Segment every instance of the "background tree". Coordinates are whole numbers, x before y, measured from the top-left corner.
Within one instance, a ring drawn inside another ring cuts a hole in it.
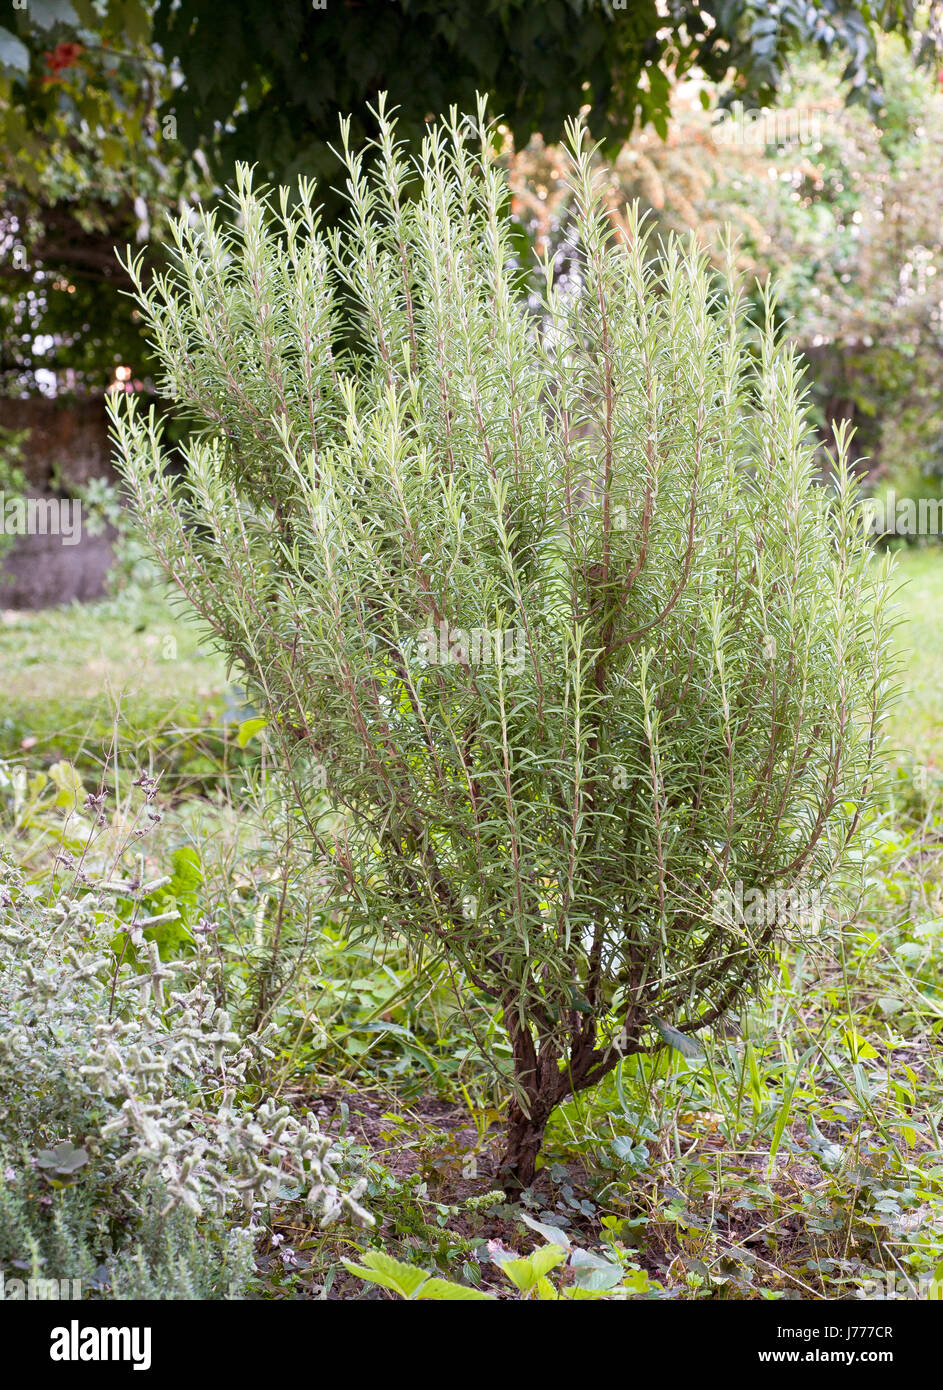
[[[155,39],[179,63],[185,83],[171,98],[184,141],[191,147],[219,132],[213,146],[226,177],[236,159],[258,164],[273,180],[334,173],[338,166],[330,153],[338,110],[355,112],[354,138],[362,136],[359,120],[382,89],[399,108],[402,133],[414,142],[430,114],[450,108],[473,109],[476,91],[485,91],[520,145],[537,129],[550,141],[559,138],[568,115],[586,106],[590,131],[614,152],[636,127],[650,124],[665,134],[673,86],[695,67],[752,106],[771,102],[792,56],[806,45],[844,56],[842,80],[849,98],[879,110],[883,102],[875,36],[889,30],[916,36],[917,8],[907,0],[881,4],[784,0],[759,5],[733,0],[657,5],[654,0],[487,0],[356,2],[315,7],[307,0],[287,0],[275,8],[261,0],[223,9],[212,0],[156,0]],[[920,51],[932,50],[938,6],[920,24]]]
[[[699,4],[606,0],[454,0],[352,0],[315,9],[310,0],[249,0],[235,7],[210,0],[32,0],[11,10],[0,32],[0,133],[5,151],[0,168],[4,213],[0,228],[0,391],[36,390],[37,370],[57,374],[57,389],[100,389],[118,362],[131,361],[141,377],[152,368],[127,307],[112,248],[145,241],[153,248],[163,234],[163,213],[185,198],[214,195],[204,156],[211,161],[219,186],[228,181],[237,158],[258,166],[269,179],[293,181],[300,172],[323,180],[320,196],[333,216],[341,209],[330,188],[341,169],[333,153],[337,110],[355,111],[355,139],[370,131],[358,123],[381,88],[400,106],[402,131],[416,145],[430,113],[456,105],[471,110],[477,91],[488,91],[520,147],[533,131],[558,139],[567,113],[586,107],[591,130],[613,155],[634,128],[650,125],[664,137],[675,84],[695,67],[719,85],[723,100],[738,97],[750,105],[772,100],[794,55],[810,45],[842,56],[841,80],[848,99],[878,113],[884,103],[876,37],[888,30],[906,35],[922,58],[931,55],[939,29],[937,1],[921,12],[908,0],[882,4],[787,0],[758,6],[735,0]]]
[[[638,131],[612,162],[599,161],[611,220],[624,230],[624,206],[637,201],[658,239],[672,232],[693,235],[718,268],[724,263],[730,227],[737,235],[737,263],[759,315],[763,313],[763,288],[774,275],[777,287],[776,317],[808,362],[810,405],[822,442],[822,467],[837,420],[855,424],[855,453],[876,487],[893,486],[899,496],[934,496],[943,485],[943,347],[940,302],[943,255],[938,211],[943,199],[938,151],[943,140],[943,94],[937,74],[915,68],[901,40],[886,38],[879,44],[886,100],[880,126],[862,106],[845,106],[837,93],[838,66],[797,58],[782,98],[787,107],[762,112],[756,122],[718,124],[698,99],[703,86],[692,80],[674,93],[672,118],[664,140],[651,130]],[[536,242],[566,268],[573,202],[559,149],[534,136],[521,151],[505,148],[516,216]]]
[[[101,390],[112,377],[116,364],[131,362],[142,376],[150,366],[129,302],[117,292],[129,288],[114,249],[148,240],[156,260],[166,212],[213,188],[177,138],[172,116],[158,117],[158,107],[170,90],[170,73],[150,40],[151,14],[146,0],[98,5],[92,0],[33,0],[26,9],[10,12],[18,32],[0,31],[0,393],[17,394],[54,383],[59,392]]]

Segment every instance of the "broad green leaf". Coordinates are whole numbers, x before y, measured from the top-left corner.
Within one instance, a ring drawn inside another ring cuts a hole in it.
[[[636,1145],[631,1136],[625,1135],[618,1135],[614,1137],[610,1146],[617,1157],[623,1160],[630,1160],[634,1159],[636,1150]]]
[[[630,1270],[623,1272],[623,1286],[638,1293],[648,1292],[653,1286],[648,1274],[643,1270]]]
[[[702,1058],[703,1054],[696,1040],[682,1033],[659,1018],[654,1018],[654,1025],[665,1043],[689,1059]]]
[[[343,1262],[348,1271],[365,1280],[393,1290],[405,1298],[411,1299],[429,1278],[428,1273],[420,1268],[399,1261],[379,1251],[368,1251],[363,1255],[364,1265],[357,1265],[344,1258]]]
[[[559,1244],[550,1243],[533,1252],[530,1256],[520,1258],[501,1263],[500,1267],[521,1293],[527,1294],[533,1290],[538,1280],[566,1259],[566,1252]]]
[[[571,1241],[562,1229],[550,1223],[541,1222],[522,1211],[520,1219],[529,1227],[539,1234],[547,1241],[560,1246],[566,1250],[571,1250]]]
[[[493,1296],[475,1288],[432,1276],[425,1282],[415,1296],[417,1300],[456,1301],[493,1301]]]
[[[852,1028],[847,1028],[844,1034],[845,1045],[853,1062],[874,1059],[879,1055],[870,1043]]]
[[[239,727],[237,737],[238,746],[244,749],[250,741],[254,737],[267,727],[268,720],[261,717],[254,717],[242,722]]]
[[[905,1006],[902,1000],[896,996],[888,995],[880,995],[877,1000],[878,1005],[885,1016],[891,1016],[902,1011]]]
[[[538,1277],[547,1274],[550,1270],[564,1262],[566,1258],[566,1252],[558,1243],[552,1242],[533,1252],[528,1258]]]
[[[571,1254],[569,1264],[574,1273],[575,1283],[582,1288],[592,1290],[607,1290],[614,1287],[622,1281],[622,1266],[590,1251],[578,1249]]]
[[[88,1163],[90,1157],[84,1148],[75,1147],[67,1141],[62,1141],[52,1149],[40,1151],[36,1160],[37,1167],[61,1174],[71,1174],[77,1171]]]
[[[534,1286],[537,1277],[527,1258],[519,1258],[500,1262],[501,1269],[521,1293],[529,1293]]]

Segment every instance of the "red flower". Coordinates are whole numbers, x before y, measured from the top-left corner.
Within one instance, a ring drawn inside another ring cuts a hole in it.
[[[83,45],[76,43],[65,42],[57,44],[53,51],[44,53],[47,67],[52,73],[57,74],[61,71],[75,65],[83,51]]]

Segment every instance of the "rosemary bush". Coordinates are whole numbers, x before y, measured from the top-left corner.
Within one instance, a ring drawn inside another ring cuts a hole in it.
[[[158,559],[247,680],[332,887],[350,934],[402,933],[501,1009],[515,1059],[506,1162],[509,1181],[529,1182],[549,1114],[564,1097],[599,1080],[625,1055],[672,1043],[720,1019],[761,982],[800,886],[824,892],[848,858],[874,790],[886,688],[886,570],[870,559],[844,434],[838,437],[831,488],[818,487],[799,361],[770,328],[756,340],[731,273],[718,284],[693,245],[671,240],[657,255],[636,216],[622,239],[606,217],[582,128],[570,128],[577,272],[558,282],[553,268],[518,266],[492,129],[478,116],[439,123],[411,158],[382,109],[375,148],[352,151],[342,122],[349,214],[340,230],[321,229],[310,183],[270,196],[239,169],[229,220],[202,213],[175,225],[175,266],[136,291],[164,371],[162,389],[196,430],[184,479],[170,474],[157,420],[126,398],[112,404],[115,437],[132,502]],[[716,907],[740,885],[787,905],[761,918]]]

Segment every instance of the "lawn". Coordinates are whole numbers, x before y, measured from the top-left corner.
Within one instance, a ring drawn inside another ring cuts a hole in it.
[[[899,632],[899,645],[904,664],[902,679],[904,694],[890,721],[889,734],[892,743],[916,763],[939,768],[943,762],[943,647],[940,640],[940,614],[943,610],[943,558],[936,547],[909,550],[900,554],[898,564],[903,586],[900,598],[902,623]]]
[[[194,626],[176,614],[160,595],[134,590],[110,600],[37,612],[5,611],[0,616],[0,663],[3,703],[0,713],[0,757],[46,762],[66,757],[90,773],[107,763],[116,733],[123,757],[162,769],[168,781],[212,775],[223,750],[222,731],[240,715],[240,693],[228,682],[223,661],[201,642]]]

